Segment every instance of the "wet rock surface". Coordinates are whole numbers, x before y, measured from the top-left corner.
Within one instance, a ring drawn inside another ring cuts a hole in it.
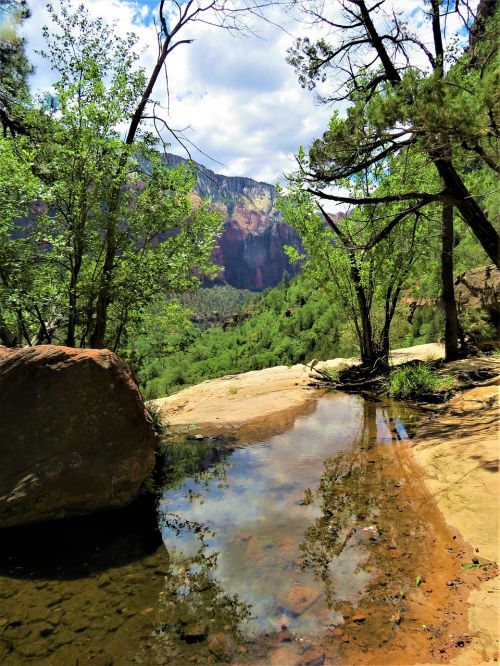
[[[54,519],[123,506],[137,497],[140,485],[153,469],[156,438],[131,372],[124,362],[109,350],[82,350],[47,345],[13,350],[2,349],[0,353],[0,408],[2,415],[0,423],[0,527],[4,527]]]

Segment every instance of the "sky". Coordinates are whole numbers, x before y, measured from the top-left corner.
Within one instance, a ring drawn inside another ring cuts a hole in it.
[[[180,46],[168,57],[169,109],[169,123],[174,128],[189,128],[183,133],[199,150],[189,145],[192,158],[218,173],[234,176],[245,176],[272,183],[296,169],[294,157],[300,144],[308,147],[314,138],[322,136],[334,108],[316,103],[314,92],[301,89],[292,67],[286,63],[287,50],[298,36],[316,37],[315,29],[295,21],[278,6],[267,13],[272,22],[253,20],[253,34],[237,37],[220,28],[202,23],[191,24],[182,37],[192,39],[193,43]],[[159,15],[156,0],[80,0],[94,16],[101,16],[109,23],[116,23],[115,31],[122,35],[132,31],[138,36],[141,61],[147,72],[151,72],[156,60],[157,46],[153,20]],[[46,62],[35,53],[37,49],[43,48],[42,25],[51,24],[44,0],[29,0],[32,16],[23,26],[29,58],[36,68],[31,83],[33,90],[49,90],[54,77]],[[417,16],[415,8],[419,4],[409,0],[387,0],[405,12],[425,41],[430,41],[430,25]],[[167,106],[167,88],[164,76],[160,78],[152,96],[162,105]],[[171,152],[187,157],[185,150],[172,139]],[[325,0],[331,9],[336,7],[335,0]],[[449,35],[453,28],[450,17]]]
[[[255,35],[236,37],[217,27],[199,23],[191,27],[185,36],[196,40],[191,44],[181,46],[169,56],[168,69],[170,97],[170,125],[175,128],[189,127],[185,134],[202,152],[190,146],[192,158],[216,172],[236,176],[245,176],[274,184],[283,174],[294,170],[294,155],[301,144],[308,145],[326,129],[332,109],[316,103],[312,92],[301,89],[292,67],[286,63],[286,50],[295,41],[290,31],[301,34],[301,30],[277,10],[272,16],[281,27],[272,26],[263,21],[254,21]],[[149,72],[154,65],[157,51],[153,17],[157,15],[156,3],[130,0],[83,0],[83,4],[95,15],[101,16],[109,23],[116,21],[116,31],[122,34],[131,31],[138,34],[142,63]],[[29,0],[33,16],[25,23],[23,31],[27,41],[29,57],[37,68],[31,82],[33,90],[48,90],[54,78],[48,66],[34,51],[44,46],[41,27],[50,23],[44,0]],[[163,76],[152,95],[164,106],[167,102],[166,83]],[[172,143],[170,151],[187,157],[182,147]]]

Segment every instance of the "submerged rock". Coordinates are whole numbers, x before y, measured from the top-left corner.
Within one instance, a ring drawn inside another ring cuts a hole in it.
[[[287,609],[290,613],[296,616],[301,614],[317,601],[317,600],[321,594],[321,590],[313,587],[296,585],[278,598],[283,607]]]
[[[186,643],[195,643],[204,641],[207,637],[208,631],[207,625],[203,623],[192,623],[187,626],[182,630],[181,635],[183,639]]]
[[[220,662],[231,662],[233,655],[235,652],[235,644],[233,639],[229,635],[219,632],[212,636],[209,642],[209,650]]]
[[[137,496],[141,484],[153,469],[156,437],[130,369],[114,354],[107,350],[83,350],[48,345],[12,350],[0,347],[0,452],[2,463],[0,470],[0,528],[83,514],[126,505]]]
[[[325,662],[325,652],[323,648],[319,646],[311,648],[305,652],[297,663],[297,666],[322,666]]]

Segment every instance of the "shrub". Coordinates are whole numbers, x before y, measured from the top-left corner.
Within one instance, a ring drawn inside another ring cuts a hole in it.
[[[438,390],[449,389],[453,384],[453,378],[448,376],[438,376],[429,366],[424,363],[417,363],[419,364],[405,366],[393,372],[389,380],[389,392],[393,397],[406,399],[411,398],[416,398],[425,393],[431,393]]]
[[[147,411],[151,419],[153,427],[156,433],[162,436],[166,431],[169,425],[167,421],[165,421],[162,415],[161,410],[158,406],[150,402],[146,406]]]

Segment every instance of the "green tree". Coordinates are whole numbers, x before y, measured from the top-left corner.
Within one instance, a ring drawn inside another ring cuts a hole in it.
[[[100,19],[92,19],[82,6],[74,12],[65,5],[59,13],[50,7],[54,28],[44,30],[48,49],[43,53],[59,76],[50,104],[41,101],[34,170],[46,187],[46,208],[31,212],[31,222],[23,227],[39,245],[41,273],[55,285],[51,302],[35,303],[47,322],[60,312],[65,326],[64,342],[68,345],[120,347],[129,324],[137,324],[149,303],[161,293],[184,291],[197,285],[196,273],[209,273],[213,270],[211,255],[215,234],[220,230],[220,217],[203,204],[194,207],[190,196],[194,183],[194,174],[184,166],[168,169],[155,151],[152,137],[145,132],[137,134],[133,143],[127,145],[121,138],[116,127],[130,120],[142,98],[146,82],[144,72],[137,67],[133,34],[122,40]],[[16,147],[23,139],[17,137],[11,140]],[[103,289],[107,297],[103,306]]]
[[[45,325],[41,312],[44,304],[53,297],[50,277],[46,272],[42,275],[39,247],[40,237],[35,226],[28,223],[30,215],[34,218],[45,192],[43,185],[33,174],[34,151],[25,137],[19,137],[15,143],[2,136],[0,143],[0,341],[7,346],[16,346],[23,341],[30,345],[33,333],[30,329]]]
[[[343,304],[345,319],[352,322],[359,345],[361,358],[364,364],[371,365],[379,361],[387,364],[390,346],[390,330],[402,289],[408,284],[413,270],[424,255],[426,247],[422,240],[429,232],[427,221],[417,208],[411,216],[403,205],[397,201],[397,194],[404,186],[408,174],[419,170],[422,166],[422,157],[407,149],[404,156],[387,158],[384,163],[365,171],[363,178],[351,179],[350,193],[354,199],[365,199],[376,184],[377,198],[392,196],[392,201],[376,208],[366,205],[358,206],[347,216],[331,216],[304,186],[304,174],[309,168],[309,158],[302,149],[299,154],[300,171],[290,179],[291,186],[280,202],[286,221],[297,230],[304,246],[304,269],[330,290],[332,299]],[[385,233],[388,220],[399,222],[392,225],[392,233]],[[377,236],[378,242],[370,243]]]
[[[0,0],[0,122],[2,126],[4,137],[8,133],[15,134],[27,131],[22,116],[29,98],[29,92],[27,82],[28,75],[33,71],[26,57],[24,49],[24,40],[18,35],[18,25],[30,16],[26,0]]]
[[[443,38],[447,15],[454,13],[463,18],[466,28],[470,30],[472,19],[468,4],[459,0],[455,4],[433,0],[416,7],[429,21],[433,42],[430,46],[410,30],[402,15],[384,10],[385,1],[369,4],[364,0],[340,0],[340,3],[324,3],[319,11],[316,4],[303,3],[304,12],[339,38],[335,41],[299,39],[289,55],[289,60],[296,68],[302,85],[313,88],[320,82],[335,81],[335,92],[325,96],[328,102],[343,100],[349,103],[346,116],[335,123],[311,148],[309,170],[303,173],[310,192],[321,199],[357,205],[377,205],[396,201],[407,202],[409,216],[436,200],[455,206],[490,258],[498,266],[499,235],[477,197],[466,185],[464,171],[478,161],[494,172],[498,173],[495,79],[493,64],[496,48],[494,23],[484,29],[483,45],[475,47],[474,68],[467,53],[457,62],[456,44],[446,53]],[[426,155],[438,174],[440,181],[435,188],[419,190],[411,181],[404,192],[382,196],[373,192],[361,197],[344,196],[328,189],[333,184],[356,175],[398,153],[412,145]],[[400,217],[387,224],[389,231],[404,218]],[[419,65],[419,55],[426,59],[427,70]],[[340,16],[329,13],[340,8]]]

